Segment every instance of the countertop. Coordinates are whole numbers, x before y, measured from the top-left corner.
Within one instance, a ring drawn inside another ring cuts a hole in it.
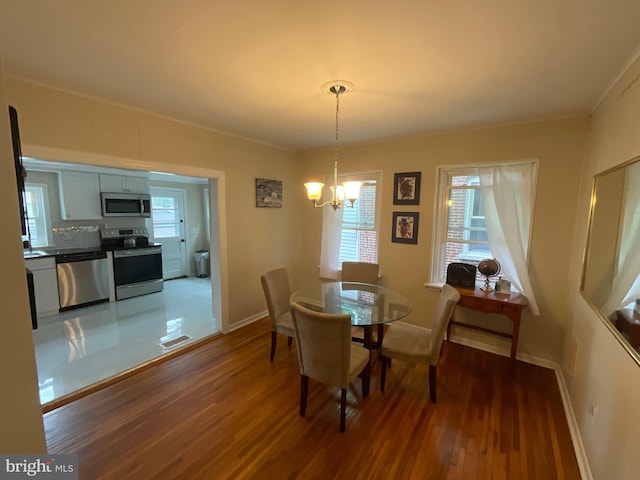
[[[81,248],[77,247],[65,248],[47,248],[28,250],[28,249],[23,251],[23,256],[25,259],[46,257],[59,255],[66,254],[79,253],[98,252],[102,250],[100,246],[93,247],[87,247]]]
[[[23,250],[23,255],[24,259],[40,258],[66,254],[106,251],[111,251],[128,250],[140,248],[155,247],[161,246],[161,244],[151,242],[147,245],[144,245],[133,247],[118,246],[102,248],[101,246],[87,247],[54,248],[30,249]]]

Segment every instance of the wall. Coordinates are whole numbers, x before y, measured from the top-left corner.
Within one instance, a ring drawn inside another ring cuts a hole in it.
[[[2,304],[3,344],[0,350],[0,377],[3,383],[2,393],[0,397],[0,451],[4,454],[33,454],[46,453],[45,439],[39,398],[36,365],[32,337],[25,270],[22,254],[16,183],[7,106],[2,75],[2,67],[0,62],[0,110],[5,113],[0,116],[0,198],[0,218],[4,234],[0,236],[0,251],[2,267],[2,274],[0,282],[0,303]],[[8,233],[14,231],[14,236]]]
[[[437,294],[423,286],[429,279],[432,247],[437,166],[509,161],[538,158],[539,162],[538,180],[530,256],[530,274],[542,315],[534,317],[526,310],[523,315],[518,352],[554,361],[560,361],[565,334],[569,327],[568,276],[573,237],[562,233],[573,230],[580,175],[588,123],[586,117],[443,134],[418,136],[357,146],[340,147],[340,174],[379,170],[383,171],[379,261],[383,283],[408,295],[414,306],[410,322],[429,325],[429,313],[435,304]],[[301,221],[303,226],[301,280],[310,283],[316,278],[319,259],[322,214],[303,204]],[[422,171],[420,206],[393,206],[393,173]],[[418,245],[391,243],[392,211],[406,211],[420,212]],[[328,150],[302,152],[301,177],[305,181],[320,177],[332,168],[331,155]],[[509,342],[496,336],[459,329],[458,335],[493,346],[502,351],[508,351]],[[501,317],[467,312],[469,317],[510,331],[510,322]],[[299,196],[304,195],[301,185]]]
[[[294,272],[299,256],[298,202],[293,201],[298,183],[296,173],[294,152],[250,141],[103,102],[8,78],[4,80],[8,99],[19,111],[23,144],[79,152],[83,152],[130,160],[129,168],[136,168],[136,161],[154,164],[153,170],[179,173],[182,165],[225,172],[226,229],[222,234],[227,247],[227,267],[223,274],[228,290],[228,320],[231,328],[267,309],[258,277],[267,269],[284,266]],[[283,180],[284,207],[279,209],[256,209],[255,204],[255,177]],[[66,160],[61,158],[43,160]]]
[[[637,478],[640,467],[640,432],[638,428],[640,424],[640,368],[611,333],[600,316],[593,311],[579,293],[582,258],[586,240],[591,187],[594,175],[640,155],[640,67],[640,60],[636,60],[620,79],[593,113],[588,141],[587,160],[584,169],[574,241],[570,279],[570,293],[573,300],[571,338],[578,346],[574,361],[571,347],[567,349],[564,373],[576,418],[593,477],[597,479],[620,479]],[[595,416],[588,413],[595,406]]]

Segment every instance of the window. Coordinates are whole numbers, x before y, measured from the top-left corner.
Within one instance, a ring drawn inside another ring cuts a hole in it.
[[[180,236],[180,210],[175,197],[167,196],[152,196],[152,207],[153,229],[155,239],[172,237],[176,237]]]
[[[343,206],[335,211],[329,207],[323,207],[323,222],[322,241],[320,259],[320,274],[321,278],[336,279],[341,269],[341,261],[364,261],[377,263],[377,253],[379,206],[379,194],[380,174],[376,173],[365,174],[345,176],[338,179],[339,183],[346,181],[359,181],[363,182],[358,199],[353,207]],[[327,184],[332,184],[334,179],[327,179]],[[325,187],[325,194],[330,190]]]
[[[32,247],[44,247],[49,245],[49,234],[50,218],[48,206],[48,194],[46,184],[32,183],[25,183],[25,198],[27,214],[27,225],[30,242]]]
[[[345,261],[377,262],[376,202],[376,187],[377,183],[374,179],[364,182],[360,190],[360,195],[353,208],[343,207],[343,213],[339,261],[340,265]]]
[[[528,290],[527,262],[537,163],[532,160],[518,163],[455,168],[439,168],[435,236],[431,277],[431,282],[445,282],[447,265],[453,262],[477,264],[484,258],[497,258],[502,266],[502,270],[521,291]],[[528,295],[534,295],[529,290]]]
[[[491,256],[486,227],[486,223],[479,179],[472,171],[466,172],[447,172],[442,186],[447,202],[447,223],[443,238],[444,250],[444,255],[441,259],[442,265],[442,272],[446,271],[446,267],[449,263],[456,262],[477,263],[481,260]]]

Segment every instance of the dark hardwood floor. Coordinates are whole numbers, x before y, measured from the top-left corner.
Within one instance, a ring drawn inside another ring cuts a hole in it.
[[[270,333],[266,319],[216,339],[169,361],[151,367],[123,381],[43,415],[49,454],[78,453],[80,479],[117,479],[291,479],[295,478],[396,479],[576,479],[580,477],[554,371],[451,343],[446,343],[438,372],[438,404],[429,402],[428,368],[395,361],[387,375],[386,392],[379,393],[380,364],[372,371],[371,396],[362,400],[360,378],[349,388],[346,433],[339,433],[340,390],[310,381],[306,418],[299,417],[299,375],[295,345],[288,349],[285,337],[280,335],[274,363],[269,362]]]

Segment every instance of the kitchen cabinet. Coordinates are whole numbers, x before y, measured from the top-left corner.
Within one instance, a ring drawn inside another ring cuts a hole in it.
[[[55,256],[30,259],[25,260],[26,268],[30,270],[33,274],[36,312],[37,317],[40,318],[58,313],[59,309],[59,300],[57,274]]]
[[[98,174],[91,173],[64,171],[59,172],[59,186],[61,201],[61,218],[64,220],[102,220],[100,196],[99,178]]]
[[[100,192],[125,193],[142,193],[149,194],[149,181],[147,178],[132,176],[110,175],[103,174],[99,175],[100,185]]]

